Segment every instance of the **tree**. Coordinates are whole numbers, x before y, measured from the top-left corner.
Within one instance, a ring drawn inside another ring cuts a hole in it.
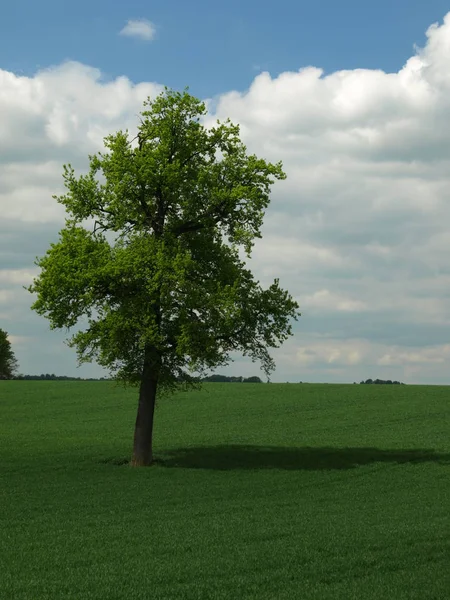
[[[76,177],[72,165],[64,165],[63,179],[68,193],[55,199],[70,213],[56,243],[51,245],[45,256],[35,261],[41,272],[27,289],[38,296],[31,308],[49,320],[51,328],[73,328],[83,316],[88,320],[87,328],[74,334],[66,343],[76,349],[79,364],[95,360],[125,385],[140,386],[131,465],[151,465],[154,410],[157,396],[176,389],[200,385],[200,375],[213,368],[230,363],[229,353],[238,350],[260,363],[268,376],[275,367],[267,348],[277,347],[292,334],[290,320],[298,318],[298,305],[276,279],[268,289],[263,289],[238,254],[242,246],[249,258],[254,240],[259,237],[272,183],[286,178],[281,163],[273,164],[248,153],[239,136],[239,128],[228,120],[208,129],[199,122],[206,114],[205,104],[185,92],[181,93],[166,89],[159,97],[145,101],[137,136],[130,141],[128,131],[120,131],[104,139],[106,152],[91,156],[89,174]],[[81,224],[88,218],[95,222],[91,231]]]
[[[8,338],[8,333],[0,328],[0,379],[6,380],[13,379],[17,370],[18,364],[11,346],[11,342]]]

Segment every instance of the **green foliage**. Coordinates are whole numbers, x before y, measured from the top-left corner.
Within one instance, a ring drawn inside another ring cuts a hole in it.
[[[202,392],[175,395],[157,408],[155,451],[160,464],[151,469],[137,470],[118,465],[128,456],[134,419],[133,390],[122,390],[107,382],[2,382],[0,396],[1,600],[233,600],[443,600],[449,597],[449,457],[450,451],[448,386],[283,385],[205,384]]]
[[[276,280],[268,289],[263,289],[239,257],[240,246],[250,255],[255,238],[261,237],[260,231],[272,183],[285,178],[281,163],[273,164],[248,153],[239,138],[239,127],[227,121],[208,130],[199,121],[207,113],[204,103],[186,93],[167,90],[145,105],[137,136],[131,140],[127,130],[105,137],[106,152],[90,157],[90,172],[77,178],[71,165],[64,166],[65,195],[55,198],[66,207],[69,216],[57,242],[36,263],[42,271],[27,290],[38,295],[32,308],[50,321],[51,328],[73,328],[85,317],[89,325],[71,336],[68,344],[77,349],[79,364],[95,360],[126,384],[137,384],[141,379],[144,360],[149,360],[158,374],[159,390],[197,384],[205,370],[228,364],[230,351],[238,350],[260,363],[268,377],[275,367],[267,349],[277,347],[292,334],[290,322],[298,316],[298,305]],[[92,232],[82,224],[87,218],[96,222]],[[109,242],[104,232],[114,232],[115,240]]]
[[[18,364],[9,339],[6,331],[0,329],[0,379],[3,380],[14,379]]]

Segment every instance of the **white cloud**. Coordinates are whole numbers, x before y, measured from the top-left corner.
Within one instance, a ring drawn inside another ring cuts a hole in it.
[[[436,348],[414,352],[400,352],[397,354],[392,354],[388,353],[383,355],[382,357],[378,359],[377,364],[382,366],[401,365],[407,363],[420,364],[429,363],[443,363],[449,359],[450,355],[445,346],[442,349]]]
[[[277,276],[299,301],[303,315],[294,327],[295,337],[275,353],[279,365],[275,379],[303,379],[302,372],[318,380],[334,379],[346,381],[372,377],[449,383],[450,291],[450,95],[450,12],[441,25],[432,26],[427,33],[427,44],[394,73],[366,69],[344,70],[326,75],[317,67],[307,67],[272,78],[268,73],[260,73],[246,92],[231,91],[207,102],[214,109],[206,124],[229,117],[241,125],[241,134],[250,151],[274,161],[282,160],[289,179],[276,184],[263,229],[263,238],[256,243],[251,266],[264,285]],[[101,149],[103,136],[122,128],[134,131],[143,100],[160,92],[163,86],[152,82],[135,85],[125,77],[105,82],[100,70],[73,61],[23,78],[0,69],[0,204],[2,216],[0,242],[0,303],[15,336],[27,335],[26,328],[31,328],[36,339],[44,335],[49,344],[60,343],[43,320],[29,312],[30,299],[20,287],[30,274],[36,254],[40,255],[63,221],[63,210],[50,196],[62,192],[62,163],[71,162],[78,171],[87,168],[87,155]],[[237,362],[229,370],[240,371]],[[65,361],[74,355],[64,353]]]
[[[0,290],[0,304],[5,304],[11,301],[13,297],[13,294],[11,290]]]
[[[312,340],[307,344],[296,343],[292,349],[293,364],[297,363],[300,368],[309,367],[322,367],[327,365],[342,366],[351,366],[360,364],[368,355],[370,351],[370,343],[364,340],[353,339],[347,340],[339,340],[319,339]]]
[[[33,341],[37,341],[32,338],[33,337],[27,336],[21,336],[9,335],[8,338],[12,346],[24,346]]]
[[[450,344],[443,344],[426,347],[413,347],[406,349],[398,345],[389,345],[356,338],[352,339],[340,340],[313,335],[305,344],[298,340],[292,340],[287,343],[285,348],[277,353],[277,358],[282,359],[285,365],[285,372],[293,381],[323,381],[329,379],[339,382],[347,382],[364,380],[370,377],[397,380],[409,383],[436,383],[442,377],[442,373],[450,359]]]
[[[156,33],[156,29],[153,23],[146,19],[137,19],[133,20],[128,20],[127,23],[120,32],[120,35],[126,36],[133,37],[144,40],[149,41],[154,39]]]
[[[31,284],[33,278],[37,276],[39,271],[36,267],[35,269],[6,269],[0,270],[0,284],[16,284],[27,285]]]
[[[104,136],[118,129],[135,129],[136,116],[142,108],[142,102],[149,96],[154,96],[162,90],[162,86],[152,83],[133,84],[125,77],[119,77],[112,81],[103,81],[99,70],[74,62],[67,62],[59,66],[39,72],[32,78],[22,77],[0,70],[0,87],[3,93],[0,97],[0,132],[2,139],[0,150],[0,205],[2,209],[2,218],[34,222],[62,222],[64,214],[62,207],[52,199],[52,195],[63,192],[61,173],[63,163],[71,163],[74,167],[87,168],[87,155],[101,149]]]
[[[359,300],[350,298],[342,294],[330,292],[330,291],[326,289],[315,291],[313,295],[305,296],[300,296],[297,300],[303,309],[311,308],[317,311],[327,310],[325,311],[359,312],[367,310],[369,308],[368,304]]]

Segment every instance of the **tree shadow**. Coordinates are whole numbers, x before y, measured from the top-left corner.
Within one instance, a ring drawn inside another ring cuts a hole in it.
[[[437,452],[431,449],[408,449],[390,450],[374,448],[289,447],[239,445],[223,445],[219,446],[186,447],[163,451],[155,458],[154,463],[164,467],[175,468],[209,469],[218,470],[272,469],[289,470],[335,470],[350,469],[379,462],[384,463],[395,463],[399,464],[432,462],[446,465],[450,464],[450,454]]]

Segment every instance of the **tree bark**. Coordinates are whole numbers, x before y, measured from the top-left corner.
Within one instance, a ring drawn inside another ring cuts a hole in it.
[[[140,386],[138,409],[135,427],[133,450],[133,455],[130,466],[150,466],[153,461],[153,454],[152,450],[154,413],[158,383],[162,359],[161,353],[154,345],[146,345],[144,351],[144,357],[142,374]],[[160,240],[164,227],[164,217],[163,202],[160,195],[157,204],[157,217],[152,223],[155,239]],[[161,284],[156,291],[152,307],[154,312],[156,326],[159,333],[161,325]],[[140,200],[145,202],[145,197]]]
[[[152,446],[154,413],[158,380],[158,367],[156,354],[146,351],[145,355],[139,394],[139,399],[137,415],[135,426],[133,453],[131,462],[131,466],[151,466],[153,459]]]

